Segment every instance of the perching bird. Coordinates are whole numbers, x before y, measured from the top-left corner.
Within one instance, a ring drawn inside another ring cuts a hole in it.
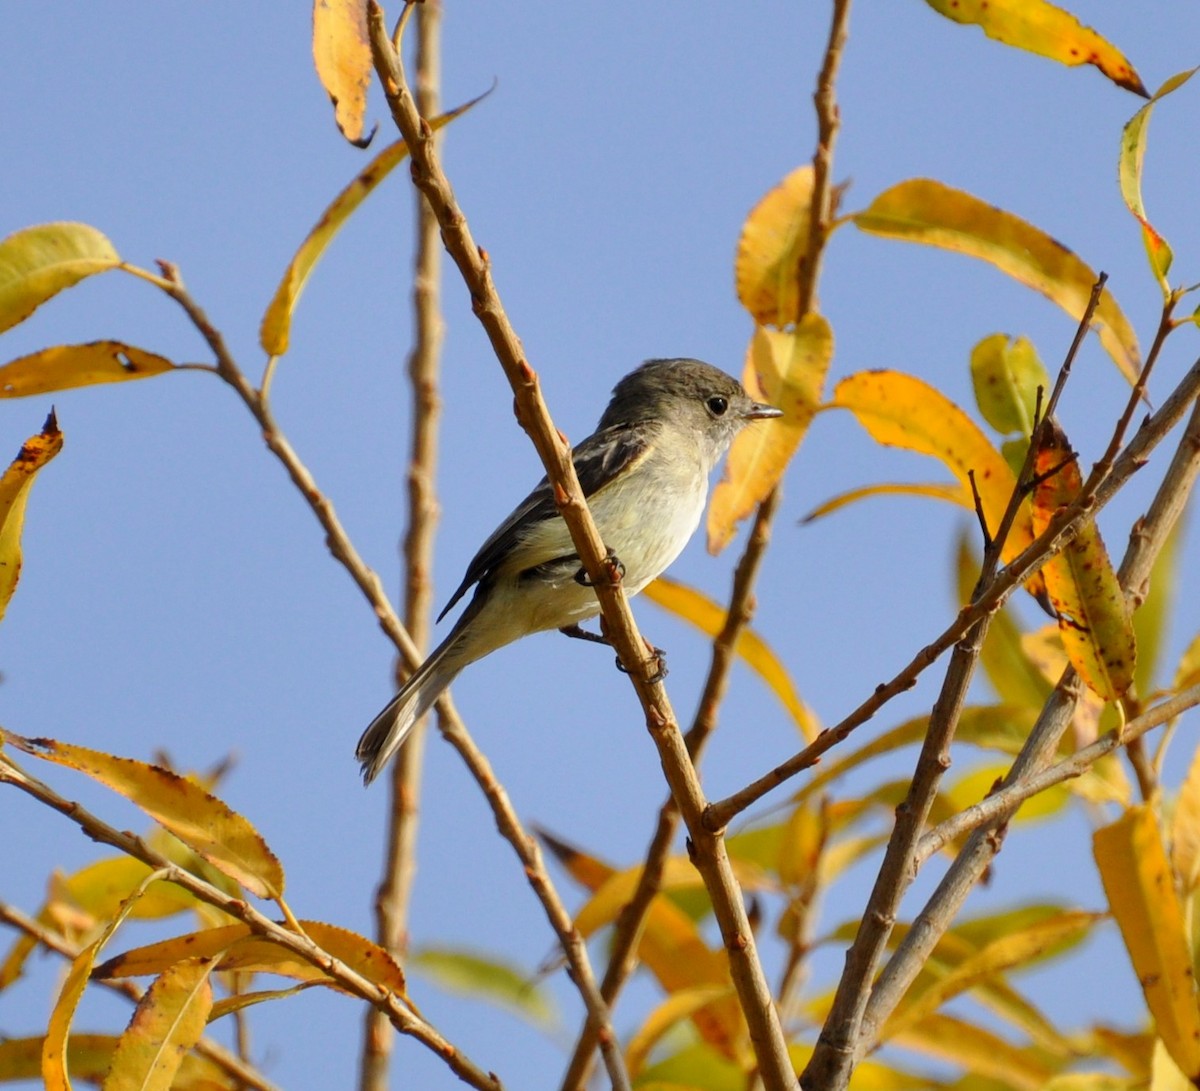
[[[660,574],[676,559],[697,527],[706,503],[709,475],[739,430],[749,422],[782,415],[778,409],[753,401],[738,381],[711,365],[692,359],[659,359],[646,362],[619,382],[595,432],[573,450],[574,466],[603,543],[619,564],[626,593],[633,596]],[[409,731],[465,666],[527,634],[559,628],[569,635],[603,639],[577,629],[578,622],[597,616],[601,611],[545,478],[482,545],[438,621],[476,584],[472,601],[449,633],[363,733],[355,752],[368,785],[403,743]]]

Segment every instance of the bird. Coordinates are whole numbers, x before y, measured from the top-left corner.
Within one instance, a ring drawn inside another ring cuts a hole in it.
[[[779,409],[752,399],[739,381],[713,365],[689,357],[648,360],[618,382],[594,433],[572,449],[572,462],[599,534],[629,596],[637,594],[675,560],[697,528],[706,503],[710,474],[737,434],[746,424],[783,415]],[[598,599],[585,573],[545,476],[481,546],[437,621],[441,621],[474,585],[474,596],[449,633],[364,731],[355,750],[365,784],[370,784],[399,748],[415,724],[466,666],[525,635],[557,629],[570,636],[608,643],[605,637],[581,629],[579,623],[600,614]]]

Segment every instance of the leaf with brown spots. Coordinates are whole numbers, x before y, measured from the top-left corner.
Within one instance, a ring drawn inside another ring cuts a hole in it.
[[[792,332],[756,327],[747,352],[743,382],[751,397],[781,409],[783,416],[754,423],[737,434],[727,457],[724,476],[713,491],[707,518],[708,550],[715,555],[727,546],[733,537],[738,523],[752,513],[778,483],[805,435],[820,403],[833,353],[833,333],[826,319],[810,311]]]
[[[1124,127],[1122,134],[1118,176],[1122,196],[1128,208],[1139,222],[1150,266],[1166,299],[1170,296],[1170,288],[1167,278],[1173,259],[1171,247],[1152,225],[1146,215],[1141,192],[1141,182],[1149,119],[1154,106],[1158,101],[1188,81],[1198,69],[1194,68],[1172,76],[1135,115]]]
[[[408,154],[408,147],[402,139],[382,150],[338,195],[326,209],[290,262],[263,317],[260,327],[260,344],[267,353],[278,356],[288,351],[293,312],[311,272],[343,225],[369,195]],[[430,128],[436,131],[470,109],[485,96],[481,95],[431,121]]]
[[[164,357],[119,341],[104,340],[81,344],[53,346],[16,359],[0,367],[0,397],[15,398],[99,384],[148,378],[177,369],[176,365]]]
[[[1173,1060],[1193,1084],[1200,1078],[1200,1012],[1189,944],[1190,933],[1176,890],[1154,807],[1144,804],[1132,807],[1117,821],[1096,831],[1093,838],[1093,851],[1108,902],[1118,926],[1158,1034]]]
[[[930,7],[955,23],[979,26],[987,36],[1002,43],[1057,61],[1067,66],[1093,65],[1117,85],[1143,96],[1147,93],[1141,80],[1131,64],[1119,50],[1093,29],[1082,24],[1074,15],[1044,0],[926,0]]]
[[[1090,520],[1064,549],[1044,566],[1043,572],[1067,657],[1091,690],[1108,702],[1118,699],[1132,683],[1136,659],[1136,642],[1129,609],[1095,523]],[[1036,486],[1033,494],[1032,515],[1035,534],[1043,532],[1058,511],[1072,502],[1082,489],[1082,480],[1074,454],[1063,431],[1051,420],[1042,435],[1035,457]]]
[[[283,895],[285,882],[282,865],[250,822],[194,782],[162,767],[50,739],[28,739],[5,731],[2,738],[26,753],[81,771],[133,802],[212,865],[259,897],[277,899]]]
[[[83,223],[55,222],[25,228],[0,241],[0,333],[20,323],[50,298],[87,277],[117,267],[121,260],[109,240],[98,230]]]
[[[1012,277],[1043,294],[1078,322],[1086,311],[1097,276],[1076,254],[1031,224],[972,195],[929,179],[914,179],[899,183],[878,196],[866,210],[851,217],[860,230],[884,237],[938,247],[984,260]],[[1109,290],[1104,288],[1092,319],[1102,345],[1132,385],[1142,366],[1135,332]]]
[[[51,411],[40,433],[27,440],[12,463],[0,478],[0,618],[2,618],[15,591],[22,565],[21,537],[29,490],[39,470],[62,450],[63,436],[58,428],[55,413]]]
[[[336,125],[348,141],[362,147],[371,139],[364,137],[366,100],[372,74],[372,59],[367,29],[365,0],[313,0],[313,54],[317,74],[333,105]]]
[[[930,385],[913,376],[889,370],[858,372],[843,379],[835,388],[831,406],[850,410],[875,441],[938,458],[955,476],[969,495],[972,471],[988,527],[995,533],[1015,487],[1015,475],[999,452],[964,411]],[[1028,507],[1022,504],[1001,553],[1004,561],[1012,559],[1034,540]],[[1036,595],[1041,589],[1041,577],[1035,577],[1026,586]]]

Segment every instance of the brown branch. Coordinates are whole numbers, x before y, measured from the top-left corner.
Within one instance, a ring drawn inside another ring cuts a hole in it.
[[[692,837],[696,865],[705,881],[730,959],[731,973],[746,1018],[763,1082],[771,1090],[794,1086],[794,1077],[780,1026],[738,888],[722,840],[704,828],[701,818],[706,801],[663,686],[648,680],[657,671],[657,660],[639,635],[622,589],[608,570],[605,550],[580,490],[567,442],[554,427],[540,391],[536,374],[529,365],[494,288],[488,257],[476,244],[430,140],[430,127],[417,111],[396,52],[389,40],[378,3],[368,0],[368,28],[375,63],[394,121],[411,150],[413,183],[425,194],[439,221],[444,242],[470,291],[474,310],[513,389],[518,418],[529,435],[553,485],[556,501],[582,563],[596,590],[606,630],[637,691],[669,785]],[[602,1024],[601,1047],[610,1077],[615,1084],[625,1076],[605,1005],[590,974],[576,980],[591,1015]]]
[[[406,627],[418,648],[428,649],[431,626],[433,549],[438,510],[435,486],[440,412],[439,361],[445,326],[440,307],[441,250],[437,223],[422,195],[415,193],[416,245],[412,299],[416,338],[408,361],[413,419],[408,476],[408,530],[404,540]],[[428,719],[422,717],[395,758],[389,780],[390,796],[383,874],[374,899],[379,943],[398,957],[406,951],[408,911],[416,869],[417,834]],[[424,116],[436,116],[439,96],[441,0],[427,0],[419,6],[416,19],[416,67],[417,101]],[[392,1037],[378,1012],[367,1010],[359,1091],[386,1091]],[[395,681],[400,685],[409,672],[398,660]]]
[[[258,1091],[280,1091],[279,1087],[268,1079],[252,1065],[225,1047],[207,1037],[202,1037],[193,1048],[195,1052],[211,1061],[232,1077],[240,1086]],[[6,923],[25,934],[42,946],[72,961],[77,958],[82,949],[10,904],[0,901],[0,922]],[[126,980],[98,980],[98,985],[126,998],[136,1006],[145,992],[136,983]]]
[[[0,754],[0,784],[12,785],[74,822],[91,840],[111,846],[157,870],[162,870],[166,881],[175,883],[202,901],[217,908],[251,928],[255,932],[313,965],[344,989],[378,1008],[398,1032],[411,1036],[441,1057],[460,1079],[483,1091],[500,1091],[502,1086],[495,1076],[480,1069],[429,1024],[411,1010],[403,998],[363,976],[324,950],[307,936],[269,919],[247,902],[208,883],[164,857],[132,833],[119,831],[96,817],[78,803],[66,799]]]
[[[1200,704],[1200,683],[1152,707],[1125,725],[1123,730],[1114,730],[1069,757],[995,791],[984,799],[945,820],[922,835],[917,847],[917,864],[921,865],[952,842],[983,826],[1008,822],[1026,800],[1050,788],[1086,773],[1101,759]]]
[[[722,629],[714,639],[709,670],[694,721],[685,738],[692,762],[697,765],[704,747],[716,725],[717,711],[726,691],[738,637],[751,620],[754,606],[753,589],[770,537],[771,527],[780,496],[776,489],[760,505],[743,554],[735,569],[731,597]],[[600,990],[610,1008],[638,965],[637,951],[644,929],[647,913],[660,888],[663,871],[679,826],[680,814],[673,797],[669,795],[661,806],[635,890],[617,918],[610,945],[609,960]],[[562,1084],[563,1091],[577,1091],[586,1085],[592,1056],[599,1040],[595,1024],[588,1018],[577,1041]]]

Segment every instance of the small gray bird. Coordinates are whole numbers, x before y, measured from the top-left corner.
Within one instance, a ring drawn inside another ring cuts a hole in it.
[[[650,359],[619,382],[595,432],[573,450],[573,464],[602,540],[621,567],[626,594],[636,594],[672,564],[696,529],[706,503],[709,475],[740,429],[750,422],[782,415],[779,409],[753,401],[738,381],[710,364],[691,359]],[[365,783],[369,784],[402,744],[412,727],[467,665],[528,634],[552,629],[598,641],[604,638],[580,630],[577,623],[600,614],[598,600],[583,571],[565,523],[560,516],[545,477],[483,544],[438,620],[442,619],[472,585],[477,585],[470,604],[449,633],[367,728],[356,747]]]

